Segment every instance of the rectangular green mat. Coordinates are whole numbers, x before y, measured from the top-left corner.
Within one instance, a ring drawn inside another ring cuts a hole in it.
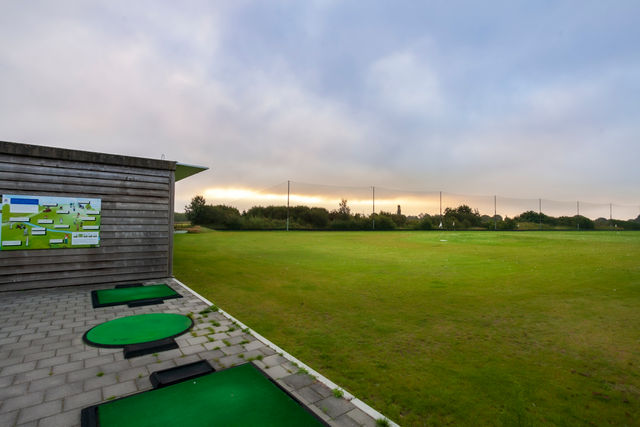
[[[97,290],[91,292],[92,302],[94,308],[128,304],[133,302],[154,301],[160,302],[165,299],[179,298],[183,297],[166,284],[155,284],[153,285],[128,287],[111,289]]]
[[[138,427],[163,425],[172,426],[322,426],[326,424],[284,391],[251,363],[241,365],[162,388],[140,393],[87,408],[82,411],[82,426],[98,425],[104,427],[114,426],[123,427],[134,426]]]

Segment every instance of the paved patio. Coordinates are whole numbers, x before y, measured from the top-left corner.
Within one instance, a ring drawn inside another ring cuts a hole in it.
[[[206,303],[171,279],[158,282],[167,283],[185,298],[167,300],[163,304],[132,308],[122,306],[92,309],[90,290],[109,288],[109,286],[83,286],[0,293],[0,426],[75,426],[80,424],[80,410],[85,407],[108,400],[151,389],[149,375],[155,371],[200,360],[208,360],[216,370],[226,368],[252,360],[270,376],[332,426],[376,426],[374,418],[354,405],[354,401],[334,397],[330,388],[312,376],[299,372],[299,368],[272,348],[219,312],[198,314],[208,307]],[[118,317],[155,312],[187,314],[192,312],[196,322],[193,331],[175,339],[181,348],[124,360],[122,349],[93,348],[83,343],[82,335],[93,326]]]

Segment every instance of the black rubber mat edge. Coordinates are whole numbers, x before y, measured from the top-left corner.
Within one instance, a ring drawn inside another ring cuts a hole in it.
[[[132,284],[120,284],[115,286],[114,289],[128,288],[137,287],[141,287],[144,285],[141,283],[134,283]]]
[[[173,338],[166,338],[164,339],[144,343],[134,344],[124,346],[124,358],[126,359],[169,350],[180,348]]]
[[[99,427],[98,420],[98,413],[97,415],[99,405],[94,405],[89,407],[81,409],[81,427]]]
[[[199,377],[211,373],[215,372],[215,370],[208,361],[203,360],[154,372],[148,377],[154,389],[157,389]]]
[[[150,305],[163,304],[165,299],[161,298],[152,298],[154,299],[150,299],[138,300],[127,303],[127,306],[130,308],[144,306]]]

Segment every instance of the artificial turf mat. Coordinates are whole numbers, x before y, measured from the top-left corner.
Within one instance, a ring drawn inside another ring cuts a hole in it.
[[[126,304],[138,301],[153,300],[160,300],[183,297],[166,284],[155,284],[153,285],[128,287],[122,288],[108,289],[92,291],[92,302],[94,308],[118,305]]]
[[[162,388],[137,394],[102,404],[97,406],[97,423],[101,426],[135,427],[166,425],[183,426],[321,426],[325,424],[271,381],[253,364],[249,363]],[[83,410],[83,425],[92,425],[85,422],[94,406]]]
[[[115,319],[101,324],[94,327],[85,333],[83,339],[90,345],[101,347],[120,347],[128,345],[150,342],[174,337],[183,334],[192,327],[193,323],[192,319],[183,315],[167,313],[151,313],[124,317]]]

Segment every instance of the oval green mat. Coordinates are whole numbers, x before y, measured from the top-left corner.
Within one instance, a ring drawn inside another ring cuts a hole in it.
[[[144,343],[177,336],[182,334],[189,330],[193,324],[192,320],[186,316],[177,314],[161,313],[151,313],[124,317],[115,319],[101,324],[94,327],[85,333],[84,339],[88,344],[101,347],[119,347],[132,344]]]

